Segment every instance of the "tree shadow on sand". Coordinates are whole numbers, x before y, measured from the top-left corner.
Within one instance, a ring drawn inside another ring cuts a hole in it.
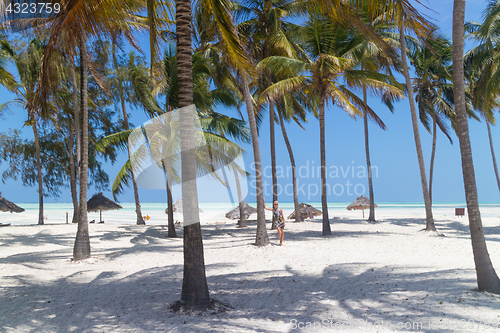
[[[444,318],[455,321],[474,319],[467,316],[467,307],[478,306],[474,301],[481,297],[481,305],[500,310],[500,297],[468,291],[474,283],[473,279],[456,279],[457,270],[443,270],[417,273],[416,267],[372,267],[365,263],[347,263],[327,266],[320,275],[311,275],[306,272],[298,272],[288,267],[284,270],[208,275],[211,297],[230,305],[232,309],[227,313],[215,315],[179,315],[169,311],[169,305],[180,299],[182,265],[175,265],[144,270],[118,279],[115,272],[105,270],[88,283],[77,280],[79,273],[47,283],[37,283],[25,277],[17,277],[18,286],[4,288],[0,298],[0,332],[24,331],[29,332],[47,331],[54,332],[82,331],[87,332],[115,331],[154,332],[166,331],[177,332],[237,331],[242,332],[294,332],[292,321],[316,323],[339,323],[355,320],[371,323],[390,322],[425,322],[432,318]],[[443,304],[459,304],[465,311],[445,312]],[[227,265],[207,265],[207,272],[222,271]],[[439,332],[453,332],[452,327]]]

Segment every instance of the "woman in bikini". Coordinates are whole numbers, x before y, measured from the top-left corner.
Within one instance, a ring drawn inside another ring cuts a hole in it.
[[[264,208],[270,211],[273,211],[273,220],[275,224],[276,229],[277,229],[281,247],[283,245],[284,233],[285,222],[284,215],[282,209],[278,207],[278,200],[273,203],[274,208],[270,208],[264,207]]]

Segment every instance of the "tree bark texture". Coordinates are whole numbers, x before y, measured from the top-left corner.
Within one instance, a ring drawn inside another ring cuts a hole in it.
[[[419,126],[414,98],[409,70],[407,62],[406,43],[403,24],[402,22],[399,28],[400,32],[401,54],[402,65],[407,87],[409,101],[414,135],[415,142],[420,172],[422,189],[423,193],[426,215],[426,231],[435,231],[436,229],[434,223],[432,212],[432,205],[430,200],[424,160],[418,126]]]
[[[181,301],[184,307],[195,309],[204,309],[210,304],[209,293],[206,277],[204,259],[204,253],[200,222],[196,181],[195,158],[194,141],[195,143],[193,93],[192,72],[191,14],[191,0],[176,0],[176,22],[178,77],[179,86],[178,97],[179,101],[181,150],[183,210],[184,235],[183,239],[184,249],[184,265]]]
[[[73,253],[74,259],[75,261],[89,258],[91,254],[87,213],[87,198],[88,176],[88,104],[87,97],[88,93],[87,88],[87,56],[85,36],[82,29],[80,27],[80,37],[79,42],[81,65],[81,83],[80,87],[81,91],[81,101],[82,125],[81,156],[80,179],[80,205],[78,227]]]
[[[485,241],[484,233],[479,208],[475,177],[465,103],[464,73],[463,62],[464,26],[465,6],[465,0],[454,0],[452,41],[453,43],[453,73],[454,97],[457,119],[457,133],[459,138],[464,182],[473,254],[479,290],[500,294],[500,281],[492,265]]]

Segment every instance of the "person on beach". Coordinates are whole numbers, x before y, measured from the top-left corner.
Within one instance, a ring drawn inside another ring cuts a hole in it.
[[[284,234],[285,220],[284,215],[282,209],[278,207],[279,203],[276,200],[273,204],[273,208],[267,208],[264,201],[264,208],[270,211],[273,211],[273,220],[275,224],[276,229],[277,229],[281,247],[283,244]]]

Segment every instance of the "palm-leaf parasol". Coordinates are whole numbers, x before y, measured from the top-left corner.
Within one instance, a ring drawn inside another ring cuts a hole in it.
[[[253,207],[252,207],[245,202],[242,203],[243,207],[243,210],[245,215],[245,219],[248,219],[249,216],[255,213],[257,213],[257,209]],[[226,218],[233,219],[238,219],[240,218],[240,214],[239,205],[237,207],[225,214]]]
[[[11,212],[11,213],[15,212],[16,213],[20,213],[25,211],[26,210],[22,208],[13,203],[6,199],[1,196],[1,193],[0,196],[0,211],[7,212]]]
[[[323,215],[321,211],[308,204],[304,203],[300,203],[299,206],[299,211],[301,215],[302,219],[310,218],[311,213],[314,217],[315,216]],[[295,209],[288,217],[288,219],[294,219],[295,217]]]
[[[100,222],[103,222],[102,217],[102,210],[113,210],[122,209],[122,206],[109,199],[102,194],[102,192],[96,194],[90,199],[88,200],[87,205],[87,211],[91,212],[95,212],[99,211],[100,213]]]
[[[361,209],[363,212],[363,219],[364,217],[364,210],[370,208],[370,199],[362,195],[359,197],[354,201],[347,207],[347,210],[357,210]],[[374,207],[378,208],[378,205],[375,204]]]

